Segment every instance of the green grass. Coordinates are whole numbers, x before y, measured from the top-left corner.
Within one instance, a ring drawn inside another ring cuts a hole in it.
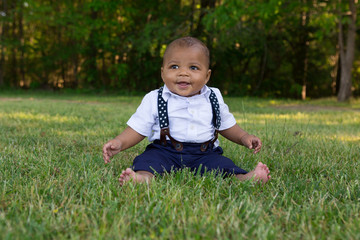
[[[102,145],[125,129],[126,122],[141,101],[141,97],[108,96],[59,94],[55,95],[31,93],[0,93],[0,239],[106,239],[283,239],[360,239],[360,160],[360,100],[355,100],[346,104],[337,104],[334,99],[317,100],[304,102],[285,100],[266,100],[247,98],[225,98],[240,125],[263,140],[263,150],[255,156],[251,151],[220,138],[225,154],[241,167],[250,170],[260,161],[266,163],[271,170],[272,180],[262,187],[249,182],[240,182],[233,178],[222,179],[211,174],[201,177],[186,171],[160,177],[149,186],[128,184],[122,188],[118,184],[117,179],[121,171],[132,163],[133,158],[143,150],[147,144],[146,140],[134,147],[114,157],[108,166],[103,163],[101,152]]]

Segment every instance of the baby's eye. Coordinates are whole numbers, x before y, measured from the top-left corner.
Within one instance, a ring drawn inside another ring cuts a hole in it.
[[[173,69],[178,69],[180,67],[177,65],[171,65],[170,68]]]
[[[190,69],[193,70],[198,70],[200,69],[196,66],[191,66]]]

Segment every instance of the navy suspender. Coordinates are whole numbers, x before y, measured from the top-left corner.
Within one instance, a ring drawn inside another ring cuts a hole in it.
[[[160,138],[161,144],[165,146],[166,144],[166,136],[168,136],[171,141],[172,144],[177,151],[182,151],[183,147],[182,143],[177,141],[170,135],[169,122],[167,105],[167,101],[163,100],[162,95],[163,87],[161,87],[158,92],[158,113],[160,129]]]
[[[158,90],[158,113],[160,129],[160,141],[162,145],[166,145],[166,136],[168,136],[172,144],[177,151],[182,151],[184,145],[171,137],[169,127],[169,121],[167,103],[162,97],[163,87]],[[220,110],[218,100],[214,91],[210,89],[211,92],[209,97],[211,104],[212,108],[213,116],[212,122],[215,128],[214,137],[213,139],[201,144],[201,151],[205,151],[210,143],[214,143],[217,139],[219,130],[221,123]]]
[[[211,91],[209,98],[211,103],[213,115],[213,124],[216,130],[217,128],[217,131],[220,127],[221,123],[220,110],[218,100],[216,96],[216,95],[212,89],[210,89]]]

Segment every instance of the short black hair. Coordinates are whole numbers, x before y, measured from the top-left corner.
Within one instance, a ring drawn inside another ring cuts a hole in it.
[[[203,42],[198,39],[193,37],[188,36],[186,37],[179,38],[171,42],[167,47],[164,53],[163,59],[164,59],[167,53],[168,52],[169,52],[171,48],[176,47],[187,47],[198,46],[203,52],[207,58],[208,60],[208,67],[210,67],[210,52],[208,48]]]

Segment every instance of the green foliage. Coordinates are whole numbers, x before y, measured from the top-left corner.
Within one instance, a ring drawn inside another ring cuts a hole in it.
[[[335,94],[333,91],[338,63],[335,59],[337,54],[338,29],[337,31],[338,11],[347,12],[348,2],[316,1],[311,0],[293,1],[271,0],[267,1],[243,0],[217,0],[137,1],[123,0],[41,1],[37,0],[17,1],[4,0],[0,4],[1,39],[0,44],[0,87],[46,88],[101,89],[118,89],[132,91],[147,91],[161,86],[160,72],[162,52],[168,43],[178,37],[189,35],[198,37],[207,44],[211,52],[212,79],[210,84],[221,88],[231,95],[248,95],[299,98],[298,86],[306,85],[308,97],[330,96]],[[353,84],[355,97],[359,91],[359,78],[355,71]],[[354,69],[359,68],[359,62],[355,61]]]
[[[212,36],[216,41],[215,46],[215,58],[220,58],[214,63],[218,79],[214,79],[216,83],[221,82],[224,77],[228,80],[221,87],[231,93],[242,94],[237,89],[243,89],[243,94],[253,94],[263,96],[283,96],[297,98],[301,97],[301,90],[296,90],[306,84],[309,97],[328,96],[332,94],[330,83],[336,81],[335,76],[331,76],[337,65],[336,61],[330,63],[329,59],[334,59],[336,55],[337,34],[336,21],[337,17],[336,4],[326,3],[318,3],[314,1],[240,1],[226,0],[205,19],[208,30],[214,30]]]
[[[232,178],[223,179],[210,174],[203,176],[195,176],[187,170],[159,177],[149,186],[128,184],[123,187],[119,187],[117,179],[122,170],[130,165],[134,157],[143,151],[147,144],[146,140],[114,157],[109,165],[104,165],[101,155],[102,145],[125,128],[126,122],[141,101],[141,97],[128,97],[120,96],[35,93],[31,92],[1,92],[0,111],[0,239],[101,239],[105,238],[140,239],[289,239],[359,239],[360,188],[358,175],[359,171],[360,101],[337,104],[335,99],[302,102],[258,99],[254,98],[224,98],[240,125],[263,140],[263,150],[257,155],[222,138],[220,140],[226,154],[244,169],[251,169],[261,160],[270,167],[272,180],[264,186],[259,186],[249,182],[240,182]]]

